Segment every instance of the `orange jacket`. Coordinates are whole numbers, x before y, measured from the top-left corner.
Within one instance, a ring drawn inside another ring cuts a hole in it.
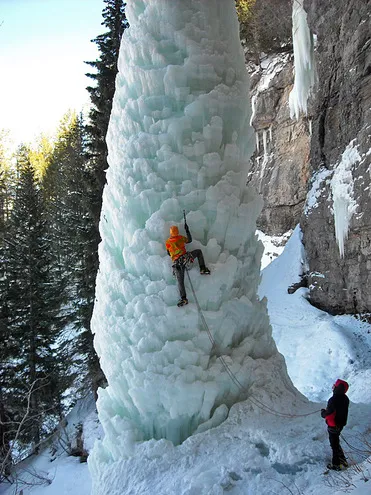
[[[185,244],[189,242],[188,238],[184,236],[180,235],[176,235],[178,236],[173,236],[168,238],[165,244],[168,252],[171,257],[172,261],[176,261],[179,257],[185,254],[186,252]]]

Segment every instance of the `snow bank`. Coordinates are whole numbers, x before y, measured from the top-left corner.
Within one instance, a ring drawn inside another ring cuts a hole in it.
[[[287,292],[288,287],[300,280],[300,276],[305,270],[305,258],[301,238],[302,234],[298,226],[284,248],[283,253],[263,270],[262,279],[259,290],[259,296],[268,298],[268,310],[273,331],[273,336],[280,352],[284,355],[289,375],[297,389],[312,401],[326,400],[330,381],[331,385],[337,378],[342,378],[350,382],[349,396],[352,401],[371,403],[371,391],[364,385],[370,381],[371,356],[369,351],[371,347],[370,325],[351,316],[343,315],[334,317],[312,306],[307,299],[309,289],[299,288],[293,295]]]
[[[294,493],[310,495],[331,495],[335,493],[334,484],[329,486],[328,481],[337,482],[340,490],[345,484],[340,477],[343,473],[336,477],[323,475],[326,464],[330,459],[330,448],[324,420],[320,417],[319,410],[326,403],[316,404],[301,401],[301,409],[291,408],[292,418],[281,418],[255,407],[248,401],[233,406],[227,420],[218,427],[187,439],[182,445],[175,447],[171,442],[164,440],[152,440],[136,445],[131,459],[123,459],[108,466],[106,472],[99,478],[99,495],[205,495],[229,493],[239,495],[254,495],[288,493],[294,486]],[[362,405],[352,409],[350,419],[342,434],[356,449],[361,447],[360,437],[367,429],[364,419],[370,413],[370,407]],[[272,407],[279,410],[287,410],[288,402],[277,393]],[[357,477],[353,471],[347,471],[348,480],[355,484]],[[365,475],[369,477],[369,468],[365,465]],[[360,456],[356,454],[353,458],[359,460]],[[355,495],[368,493],[359,491]],[[332,395],[330,384],[328,394]],[[295,417],[296,413],[304,415]]]
[[[307,21],[307,15],[303,7],[303,0],[295,0],[293,3],[293,11],[292,15],[293,25],[293,39],[294,59],[295,79],[294,86],[289,97],[290,117],[298,120],[301,112],[307,114],[307,106],[308,98],[315,83],[316,79],[316,74],[314,56],[314,43],[313,36],[309,29]]]

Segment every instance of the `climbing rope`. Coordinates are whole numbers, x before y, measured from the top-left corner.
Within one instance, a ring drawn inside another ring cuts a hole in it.
[[[321,410],[317,410],[309,413],[303,414],[295,414],[297,415],[275,411],[267,405],[262,402],[258,399],[248,395],[247,400],[251,401],[255,406],[264,411],[270,414],[280,417],[286,418],[303,417],[318,413]],[[205,328],[212,345],[211,351],[215,348],[217,348],[217,344],[210,330],[205,318],[201,307],[198,300],[194,287],[187,268],[186,269],[187,275],[194,298],[201,320]],[[227,373],[233,382],[237,387],[243,391],[248,394],[249,392],[243,384],[239,380],[233,372],[226,361],[223,356],[218,356],[218,358],[221,362]]]
[[[367,445],[364,449],[360,449],[356,447],[355,447],[348,442],[342,433],[341,432],[340,436],[342,440],[346,443],[351,450],[357,454],[366,457],[364,458],[368,458],[370,455],[370,447],[369,449]]]

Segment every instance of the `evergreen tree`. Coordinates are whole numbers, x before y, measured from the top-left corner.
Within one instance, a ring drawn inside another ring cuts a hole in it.
[[[86,159],[84,154],[81,121],[74,112],[67,112],[61,120],[56,139],[42,183],[53,244],[53,249],[57,256],[60,273],[60,278],[64,278],[69,281],[68,285],[72,291],[75,268],[79,260],[79,252],[77,248],[79,230],[83,213],[84,168]],[[74,294],[70,293],[68,299],[73,300]]]
[[[55,345],[60,325],[61,290],[54,269],[55,263],[52,256],[51,243],[46,223],[43,199],[40,188],[35,179],[35,172],[30,162],[28,150],[24,147],[19,150],[17,165],[18,175],[16,193],[5,241],[5,257],[7,268],[7,350],[8,376],[5,384],[7,392],[12,398],[12,419],[15,423],[23,421],[23,426],[19,440],[33,443],[35,452],[43,435],[48,432],[47,422],[61,413],[60,400],[61,390],[55,366]]]
[[[10,414],[12,399],[9,387],[9,350],[11,346],[11,336],[9,332],[8,317],[8,307],[7,303],[8,293],[7,263],[5,243],[12,198],[12,172],[10,162],[10,157],[7,152],[6,139],[6,134],[3,130],[0,134],[0,338],[1,342],[0,349],[0,480],[9,474],[12,461],[10,443],[13,427]]]
[[[98,246],[100,239],[98,227],[100,218],[103,188],[105,183],[105,171],[108,167],[107,160],[107,148],[105,139],[108,127],[115,87],[115,83],[121,38],[128,25],[125,13],[125,4],[123,0],[103,0],[106,5],[102,13],[103,19],[102,25],[108,30],[93,40],[99,48],[100,56],[98,60],[87,63],[97,71],[87,74],[96,84],[87,88],[90,94],[92,106],[89,116],[90,124],[86,126],[88,158],[85,181],[86,187],[85,196],[88,202],[84,218],[84,226],[81,231],[81,239],[84,247],[79,285],[79,292],[81,304],[79,308],[80,321],[83,331],[78,342],[80,351],[88,357],[89,376],[94,392],[102,382],[103,376],[93,346],[93,341],[90,329],[90,322],[94,304],[96,275],[98,270]]]
[[[54,147],[53,142],[50,138],[45,135],[41,134],[37,140],[37,145],[35,149],[33,148],[29,150],[29,158],[35,172],[36,179],[41,180],[44,176],[50,165],[50,162]]]
[[[1,386],[0,387],[0,482],[10,474],[10,470],[12,462],[11,449],[10,441],[11,433],[10,418],[7,412]]]
[[[12,181],[13,177],[11,165],[11,156],[7,148],[7,136],[5,131],[0,131],[0,240],[2,237],[2,233],[4,232],[6,221],[8,217],[11,205],[11,195]]]
[[[12,436],[13,425],[11,423],[11,418],[10,411],[12,407],[12,400],[9,371],[9,365],[11,358],[10,350],[11,346],[11,338],[9,330],[8,319],[7,297],[8,295],[6,279],[6,263],[3,246],[1,244],[0,249],[0,337],[1,341],[0,350],[0,483],[4,476],[9,474],[12,461],[10,441]]]
[[[105,182],[105,170],[107,166],[107,153],[106,137],[115,89],[115,79],[118,71],[117,67],[121,38],[128,25],[125,13],[125,4],[123,0],[104,0],[106,6],[102,12],[103,20],[102,24],[108,30],[93,40],[98,46],[100,53],[100,58],[92,62],[87,62],[90,66],[96,69],[96,73],[90,73],[86,75],[95,81],[97,85],[88,87],[92,104],[92,108],[89,115],[90,123],[87,127],[89,136],[88,147],[93,172],[91,197],[93,214],[96,226],[98,227],[100,214],[102,193]]]
[[[60,348],[65,363],[69,362],[76,373],[68,379],[74,378],[83,388],[87,381],[88,387],[95,392],[103,377],[93,345],[93,337],[89,327],[94,300],[96,257],[96,249],[94,231],[94,224],[89,206],[89,182],[85,144],[85,134],[82,118],[68,112],[61,122],[50,164],[44,179],[45,196],[52,229],[53,248],[58,257],[60,269],[59,276],[68,282],[65,286],[67,304],[65,313],[69,323],[75,330],[73,340],[64,337],[63,344]]]

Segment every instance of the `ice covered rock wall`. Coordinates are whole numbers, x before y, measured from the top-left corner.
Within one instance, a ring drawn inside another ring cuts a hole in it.
[[[165,438],[178,444],[194,432],[219,424],[227,416],[230,405],[261,389],[277,392],[288,383],[284,363],[273,342],[265,302],[259,301],[257,295],[262,247],[255,234],[256,219],[262,207],[261,200],[253,190],[245,186],[250,156],[254,148],[253,134],[249,124],[251,114],[248,93],[248,83],[233,0],[132,0],[127,3],[127,15],[130,25],[122,40],[116,90],[108,133],[109,163],[100,226],[102,240],[99,250],[100,262],[92,327],[95,334],[95,346],[109,386],[99,391],[98,412],[105,434],[103,442],[95,447],[90,462],[93,472],[100,463],[128,456],[135,441]],[[211,273],[210,277],[201,277],[196,266],[190,273],[204,317],[216,343],[212,346],[187,280],[186,284],[190,305],[177,309],[178,292],[164,244],[172,224],[182,225],[183,208],[188,212],[187,219],[194,240],[190,248],[202,248]],[[223,357],[243,388],[233,383],[219,356]]]
[[[294,78],[294,49],[296,57],[304,51],[304,47],[313,48],[311,35],[306,24],[306,15],[300,3],[284,0],[259,0],[254,7],[259,23],[253,41],[248,33],[251,20],[247,19],[241,27],[242,43],[244,48],[247,68],[251,81],[250,95],[252,102],[253,112],[251,123],[255,131],[256,149],[251,158],[252,165],[248,177],[248,184],[256,188],[264,200],[264,207],[257,221],[258,228],[270,235],[280,235],[294,228],[299,222],[304,207],[309,176],[309,161],[311,122],[311,106],[305,101],[306,112],[301,112],[297,120],[290,117],[289,96],[299,106],[298,96],[303,96],[303,84],[300,77],[308,73],[308,65],[312,66],[311,51],[305,59],[308,62],[296,70],[298,76]],[[258,44],[264,42],[265,50],[259,52],[259,56],[253,51],[255,39]],[[292,31],[299,35],[292,44]],[[274,33],[274,38],[269,37],[269,33]],[[272,6],[274,2],[274,17]]]
[[[370,190],[371,144],[371,51],[370,33],[371,29],[370,2],[363,0],[340,0],[336,2],[325,2],[304,0],[304,4],[310,29],[318,38],[315,52],[318,81],[314,95],[314,113],[311,151],[312,193],[309,197],[311,204],[302,219],[303,238],[309,265],[310,299],[316,305],[334,313],[370,313],[371,307],[371,200]]]
[[[248,184],[254,186],[261,195],[264,201],[264,206],[262,212],[257,221],[258,227],[267,234],[274,235],[280,235],[294,228],[299,223],[305,202],[309,175],[310,127],[310,116],[301,115],[298,120],[291,120],[288,101],[293,82],[293,57],[291,53],[278,53],[267,56],[261,60],[260,66],[248,64],[251,74],[252,87],[251,92],[254,110],[252,122],[255,132],[257,147],[251,158],[252,164],[248,177]]]

